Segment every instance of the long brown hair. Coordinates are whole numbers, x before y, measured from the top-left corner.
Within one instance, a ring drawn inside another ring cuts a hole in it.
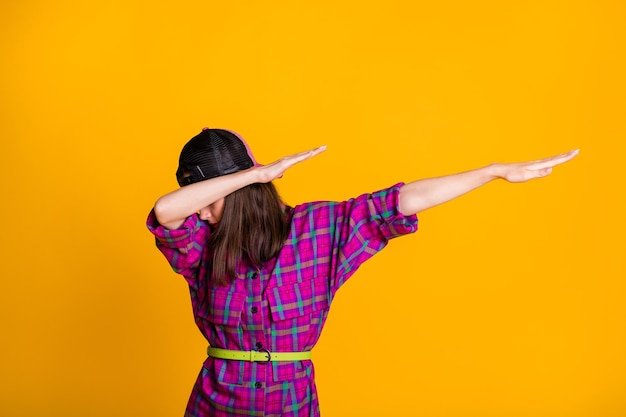
[[[274,185],[270,183],[255,183],[238,190],[225,197],[223,214],[218,225],[211,235],[209,243],[213,251],[212,279],[219,285],[226,285],[232,282],[236,277],[236,265],[242,260],[247,260],[252,264],[258,266],[276,256],[282,248],[286,240],[289,230],[289,225],[282,201]]]

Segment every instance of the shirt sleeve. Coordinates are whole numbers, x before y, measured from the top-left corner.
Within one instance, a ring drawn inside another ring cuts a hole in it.
[[[177,229],[169,229],[161,225],[156,218],[153,209],[148,216],[146,224],[149,230],[155,237],[157,247],[164,255],[174,271],[184,276],[188,281],[197,279],[199,266],[210,234],[210,230],[208,225],[205,221],[201,220],[197,214],[194,214],[185,219],[184,223]]]
[[[390,239],[415,232],[417,228],[418,220],[416,214],[405,216],[399,210],[399,192],[404,183],[400,183],[388,188],[369,194],[364,194],[356,198],[338,204],[332,214],[335,216],[334,247],[333,257],[334,261],[333,273],[331,277],[331,290],[334,292],[340,288],[362,263],[384,248]]]

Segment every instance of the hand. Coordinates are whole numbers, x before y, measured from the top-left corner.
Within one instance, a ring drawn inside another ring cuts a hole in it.
[[[505,164],[492,164],[497,175],[498,176],[510,182],[524,182],[532,179],[539,178],[549,175],[551,173],[554,166],[567,162],[576,156],[579,152],[579,150],[572,150],[572,151],[559,155],[539,160],[521,163]]]
[[[286,170],[296,164],[311,158],[326,150],[326,145],[320,147],[288,156],[286,156],[268,165],[261,165],[254,168],[258,175],[258,182],[262,183],[266,183],[278,178],[281,178]]]

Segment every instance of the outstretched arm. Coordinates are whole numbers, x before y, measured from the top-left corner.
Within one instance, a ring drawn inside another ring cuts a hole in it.
[[[550,174],[554,166],[561,164],[570,160],[578,154],[578,149],[564,154],[540,160],[520,163],[504,164],[495,163],[478,169],[451,175],[414,181],[403,186],[400,192],[399,201],[400,212],[405,215],[411,215],[456,198],[489,182],[496,179],[504,179],[510,182],[524,182],[536,178],[544,177]]]
[[[281,177],[287,169],[324,151],[327,146],[323,146],[318,148],[284,157],[268,165],[259,165],[243,171],[210,179],[185,186],[175,190],[159,198],[155,204],[154,209],[156,217],[160,224],[169,229],[175,229],[181,226],[187,217],[237,190],[254,183],[266,183]]]

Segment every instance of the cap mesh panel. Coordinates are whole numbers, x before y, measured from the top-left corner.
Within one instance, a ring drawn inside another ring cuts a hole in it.
[[[253,162],[249,155],[245,144],[235,135],[228,131],[220,129],[206,129],[193,138],[184,146],[180,156],[178,169],[176,174],[178,181],[181,186],[216,177],[233,173],[252,167]]]

